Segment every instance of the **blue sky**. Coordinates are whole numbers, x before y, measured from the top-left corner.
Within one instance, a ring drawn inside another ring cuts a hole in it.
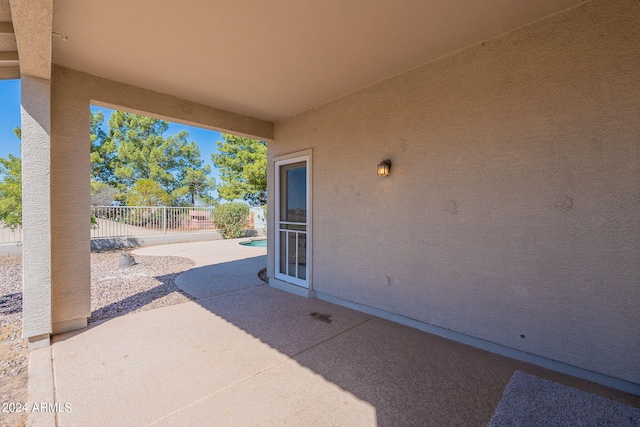
[[[14,135],[13,130],[15,127],[20,125],[20,80],[0,80],[0,157],[7,157],[8,152],[20,157],[20,140]]]
[[[20,140],[13,134],[13,129],[20,124],[20,80],[0,80],[0,157],[6,157],[10,153],[20,157]],[[183,130],[189,131],[188,140],[196,142],[200,149],[201,153],[201,157],[205,163],[211,165],[212,169],[212,175],[216,178],[216,182],[220,182],[219,175],[219,171],[213,167],[211,160],[211,153],[218,153],[216,142],[222,140],[221,134],[217,132],[175,123],[170,123],[169,129],[165,136],[173,135]],[[102,111],[105,117],[104,124],[105,131],[108,129],[108,121],[113,110],[95,106],[91,106],[92,111]],[[87,135],[87,143],[89,143],[89,135]]]

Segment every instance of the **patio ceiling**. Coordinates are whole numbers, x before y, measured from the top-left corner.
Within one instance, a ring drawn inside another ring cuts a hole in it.
[[[18,51],[14,29],[12,23],[11,12],[9,4],[9,0],[0,0],[0,80],[5,79],[14,79],[19,78],[19,68]]]
[[[524,2],[509,0],[454,1],[448,0],[334,0],[312,1],[275,0],[191,0],[109,0],[53,0],[53,63],[117,81],[160,92],[263,120],[276,121],[296,114],[396,74],[581,3],[583,0],[532,0]]]

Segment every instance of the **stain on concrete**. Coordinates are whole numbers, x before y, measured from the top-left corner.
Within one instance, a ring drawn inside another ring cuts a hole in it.
[[[445,206],[445,211],[450,214],[455,216],[457,213],[457,205],[455,201],[453,200],[448,200]]]
[[[312,312],[311,314],[310,312],[310,316],[318,320],[324,321],[326,323],[332,323],[332,320],[330,319],[332,315],[328,314],[320,313],[316,312]]]
[[[560,212],[565,212],[569,210],[573,207],[573,199],[567,196],[564,196],[564,197],[557,201],[555,205],[556,210]]]

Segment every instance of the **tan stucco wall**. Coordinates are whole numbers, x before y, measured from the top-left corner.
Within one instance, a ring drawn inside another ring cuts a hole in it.
[[[20,62],[19,70],[22,75],[49,80],[51,75],[51,62],[52,44],[51,46],[53,0],[10,0],[11,18],[15,32]]]
[[[51,238],[50,233],[51,227],[50,220],[51,204],[49,178],[50,150],[50,96],[51,84],[50,80],[27,76],[22,76],[22,90],[21,95],[22,165],[23,205],[22,220],[24,233],[22,248],[24,249],[23,260],[23,337],[35,337],[49,334],[51,330],[51,290],[48,285],[51,281],[51,258],[50,254]]]
[[[97,77],[92,75],[54,65],[54,72],[68,83],[69,89],[95,104],[109,108],[114,108],[138,114],[148,115],[161,119],[223,132],[228,132],[269,141],[273,138],[273,123],[237,114],[185,100],[172,96]]]
[[[90,179],[90,146],[87,139],[90,132],[89,102],[70,84],[58,70],[54,70],[52,77],[52,138],[51,161],[51,190],[52,202],[51,225],[52,281],[52,309],[53,333],[75,328],[67,323],[90,317]]]
[[[51,91],[51,279],[52,328],[55,333],[82,327],[90,313],[90,178],[89,146],[90,122],[89,112],[90,104],[94,103],[198,126],[252,136],[268,140],[272,138],[273,127],[271,123],[246,117],[183,100],[170,96],[118,83],[54,65],[52,70]]]
[[[274,142],[269,145],[270,184],[273,189],[273,157],[308,148],[313,149],[313,285],[315,290],[627,381],[640,383],[640,82],[640,3],[633,0],[597,0],[389,79],[275,125]],[[376,164],[386,156],[394,161],[389,178],[377,177]],[[273,251],[269,252],[269,269],[273,277]],[[268,234],[273,237],[273,221]]]

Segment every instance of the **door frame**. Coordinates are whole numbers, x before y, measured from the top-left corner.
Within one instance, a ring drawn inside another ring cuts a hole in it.
[[[275,193],[274,204],[274,231],[275,243],[274,247],[275,263],[274,275],[276,279],[307,289],[312,290],[312,244],[313,238],[312,215],[312,150],[308,149],[274,158]],[[280,266],[280,210],[281,206],[280,193],[280,167],[286,165],[300,162],[305,162],[306,166],[306,251],[306,279],[305,281],[279,272]]]

